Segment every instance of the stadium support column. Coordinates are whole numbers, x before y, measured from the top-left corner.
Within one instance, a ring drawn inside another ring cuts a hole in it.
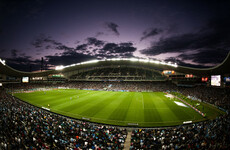
[[[44,61],[42,56],[41,61],[41,71],[43,71],[43,65]]]

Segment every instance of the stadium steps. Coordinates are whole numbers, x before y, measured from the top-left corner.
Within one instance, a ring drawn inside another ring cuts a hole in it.
[[[131,141],[131,133],[133,132],[129,131],[128,132],[125,143],[124,144],[124,150],[129,150],[130,149]]]

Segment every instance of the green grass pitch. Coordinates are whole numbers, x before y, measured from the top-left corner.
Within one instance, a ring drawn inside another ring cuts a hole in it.
[[[208,119],[214,118],[219,115],[224,113],[210,105],[204,104],[203,112],[207,113],[207,117],[205,118],[188,106],[189,107],[179,106],[174,101],[181,102],[180,100],[167,98],[165,93],[161,92],[124,92],[102,91],[91,91],[85,90],[67,89],[63,90],[37,91],[29,93],[15,93],[14,96],[22,100],[39,107],[46,107],[47,109],[49,103],[52,112],[58,113],[67,116],[79,119],[88,120],[92,122],[115,125],[124,126],[154,127],[165,126],[171,126],[183,124],[184,121],[191,121],[195,122],[202,121]]]

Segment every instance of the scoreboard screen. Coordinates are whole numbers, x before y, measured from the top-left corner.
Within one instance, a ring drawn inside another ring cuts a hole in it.
[[[211,78],[211,85],[214,86],[221,86],[221,75],[212,75]]]
[[[29,77],[22,77],[22,83],[28,83],[29,81]]]

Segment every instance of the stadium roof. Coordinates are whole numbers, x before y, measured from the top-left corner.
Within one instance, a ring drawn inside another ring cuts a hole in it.
[[[146,62],[138,61],[121,60],[117,61],[109,60],[101,61],[93,63],[83,63],[79,65],[75,65],[64,68],[60,70],[51,70],[40,72],[24,72],[16,70],[12,68],[5,64],[4,65],[4,61],[0,60],[0,74],[4,74],[10,76],[17,77],[21,77],[25,76],[34,77],[48,76],[49,74],[53,74],[69,72],[71,71],[92,67],[102,66],[119,65],[127,65],[127,66],[131,65],[135,66],[152,68],[158,70],[173,70],[177,72],[188,74],[193,74],[198,76],[218,74],[222,75],[226,74],[230,74],[230,68],[229,70],[230,64],[230,52],[229,52],[225,60],[220,64],[214,67],[202,69],[187,67],[180,66],[176,67],[166,65],[158,63],[149,63],[147,60]]]

